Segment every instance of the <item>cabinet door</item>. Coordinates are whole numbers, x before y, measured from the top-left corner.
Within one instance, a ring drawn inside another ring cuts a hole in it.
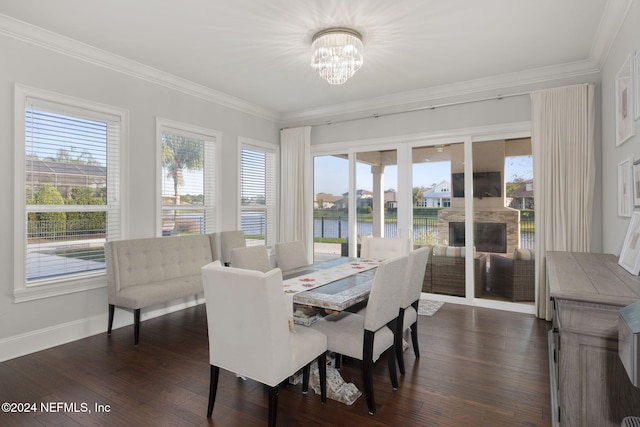
[[[617,308],[590,308],[577,306],[565,307],[560,312],[561,326],[558,356],[560,423],[562,427],[568,426],[587,427],[620,426],[624,416],[640,415],[640,389],[635,388],[631,383],[618,356],[617,341]]]

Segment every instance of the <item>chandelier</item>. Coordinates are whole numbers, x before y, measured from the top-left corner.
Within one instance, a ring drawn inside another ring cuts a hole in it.
[[[363,62],[363,46],[361,34],[351,29],[345,28],[330,28],[321,31],[314,35],[312,42],[312,47],[313,55],[311,65],[319,74],[331,84],[336,85],[345,83],[361,66]]]

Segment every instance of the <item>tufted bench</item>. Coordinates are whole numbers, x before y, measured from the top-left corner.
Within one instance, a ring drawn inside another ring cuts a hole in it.
[[[203,293],[203,288],[201,267],[219,258],[217,234],[201,235],[175,236],[126,240],[107,242],[105,246],[109,312],[108,334],[111,335],[115,306],[134,310],[134,340],[136,346],[139,341],[140,309],[168,302],[180,298]]]

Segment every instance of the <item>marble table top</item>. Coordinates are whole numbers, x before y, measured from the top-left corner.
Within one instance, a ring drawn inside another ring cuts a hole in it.
[[[285,293],[293,295],[293,303],[323,308],[332,311],[342,311],[368,298],[378,262],[373,260],[350,258],[344,257],[335,260],[304,267],[295,271],[285,272],[284,279]]]

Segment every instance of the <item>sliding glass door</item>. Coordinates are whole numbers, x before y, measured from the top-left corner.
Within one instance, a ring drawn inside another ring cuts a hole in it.
[[[534,248],[534,204],[531,147],[527,129],[519,128],[495,135],[510,135],[505,139],[476,138],[470,135],[399,142],[376,149],[363,144],[335,154],[319,154],[314,157],[315,189],[315,222],[316,256],[358,255],[358,242],[363,236],[412,237],[414,246],[429,245],[436,247],[429,262],[422,290],[430,298],[533,313],[533,275],[527,273],[526,295],[522,294],[521,282],[508,275],[499,263],[506,258],[510,269],[514,256],[531,259],[529,266],[533,272],[534,252],[525,250]]]
[[[349,217],[349,166],[348,154],[314,156],[314,261],[318,262],[336,257],[348,255]]]
[[[475,142],[473,146],[474,166],[474,213],[475,245],[477,252],[485,254],[487,261],[486,282],[483,286],[481,298],[496,301],[533,305],[535,298],[534,282],[535,258],[533,250],[535,245],[535,234],[534,230],[535,208],[533,188],[533,168],[530,138],[509,139]]]
[[[426,245],[434,245],[434,250],[430,259],[423,284],[423,292],[458,297],[466,297],[466,285],[465,214],[464,169],[465,163],[464,142],[452,142],[425,146],[417,146],[412,149],[412,203],[414,244],[419,246]]]

